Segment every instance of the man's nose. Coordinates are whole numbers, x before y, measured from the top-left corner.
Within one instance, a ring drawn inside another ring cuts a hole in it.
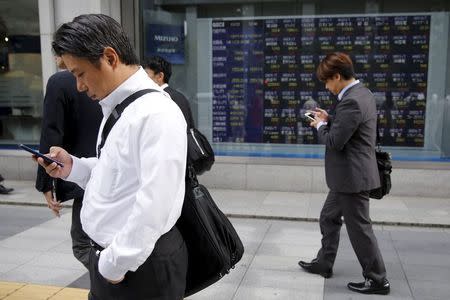
[[[80,92],[85,92],[87,89],[86,85],[79,80],[77,80],[77,90]]]

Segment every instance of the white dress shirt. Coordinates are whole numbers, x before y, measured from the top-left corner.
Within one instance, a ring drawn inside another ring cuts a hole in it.
[[[172,228],[180,215],[184,198],[185,186],[184,180],[185,176],[187,143],[186,124],[182,113],[176,104],[163,92],[154,92],[145,95],[136,100],[127,107],[110,132],[102,149],[100,158],[73,158],[72,170],[67,180],[75,182],[85,189],[85,193],[81,213],[81,220],[84,231],[98,244],[105,248],[101,253],[99,261],[99,272],[107,279],[120,280],[127,271],[135,271],[150,256],[158,239]],[[140,69],[100,102],[104,117],[100,127],[99,138],[107,119],[114,107],[136,91],[149,88],[163,91],[148,76],[143,69]]]

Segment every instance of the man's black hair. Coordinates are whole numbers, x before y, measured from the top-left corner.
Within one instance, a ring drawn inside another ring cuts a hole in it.
[[[169,82],[172,72],[172,70],[171,63],[167,61],[163,58],[159,56],[150,56],[152,57],[147,57],[142,64],[143,69],[150,69],[156,74],[163,72],[164,76],[164,82],[167,83]]]
[[[65,54],[69,54],[81,58],[85,58],[97,66],[100,58],[103,54],[104,48],[109,47],[113,48],[117,53],[121,62],[127,65],[138,65],[138,60],[129,40],[119,23],[112,18],[102,14],[86,14],[75,17],[71,22],[63,23],[54,34],[54,39],[52,43],[52,47],[54,52],[57,56],[61,56]]]

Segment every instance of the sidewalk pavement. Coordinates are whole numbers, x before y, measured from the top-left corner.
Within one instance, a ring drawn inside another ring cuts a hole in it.
[[[354,294],[345,287],[348,281],[362,281],[361,269],[353,251],[345,229],[341,230],[341,241],[332,278],[324,280],[321,276],[306,273],[298,267],[297,261],[312,259],[320,247],[320,230],[317,222],[302,222],[316,221],[326,194],[311,194],[253,191],[242,191],[211,189],[211,193],[220,208],[227,214],[240,217],[230,219],[244,242],[245,255],[232,271],[217,283],[194,295],[186,300],[273,300],[306,300],[380,299],[380,296]],[[72,300],[85,299],[89,288],[88,272],[72,255],[70,235],[71,212],[69,208],[63,209],[61,218],[55,218],[45,206],[43,196],[34,190],[34,183],[29,181],[8,181],[4,184],[15,189],[11,195],[0,195],[0,204],[12,204],[0,206],[0,300],[20,300],[57,299]],[[388,197],[380,201],[372,201],[372,219],[379,224],[373,226],[392,287],[390,295],[382,297],[387,300],[409,299],[413,300],[450,299],[450,287],[447,282],[450,277],[450,199]],[[406,226],[391,226],[397,224]]]
[[[317,221],[326,196],[324,193],[309,193],[266,191],[233,190],[221,189],[209,189],[212,196],[220,208],[228,215],[234,217],[256,218],[301,221]],[[450,227],[450,196],[446,198],[402,197],[388,195],[380,200],[371,200],[371,217],[374,224],[431,227]],[[41,206],[47,206],[43,195],[34,189],[34,181],[6,181],[5,186],[16,189],[9,195],[0,195],[0,204],[30,205]]]

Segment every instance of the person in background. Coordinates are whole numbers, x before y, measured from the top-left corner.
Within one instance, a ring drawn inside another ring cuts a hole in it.
[[[0,173],[0,194],[8,194],[14,190],[13,188],[8,188],[3,185],[3,183],[4,179],[2,175]]]
[[[48,80],[44,100],[42,125],[39,152],[48,153],[51,146],[61,146],[77,157],[90,157],[96,155],[96,142],[99,128],[102,117],[101,109],[98,103],[89,98],[86,94],[78,92],[75,77],[69,71],[60,71],[51,76]],[[83,230],[81,225],[80,218],[84,190],[74,183],[52,178],[46,173],[44,167],[38,167],[35,188],[43,193],[49,207],[59,218],[62,202],[73,199],[71,232],[73,254],[84,266],[89,267],[89,255],[90,247],[89,238]],[[57,64],[60,69],[65,69],[60,57],[56,57]]]
[[[182,112],[188,125],[188,129],[195,127],[194,121],[189,103],[185,96],[183,94],[169,86],[169,81],[171,77],[172,73],[172,68],[171,63],[167,61],[163,58],[159,56],[153,56],[146,58],[142,64],[142,66],[147,73],[150,78],[161,87],[164,91],[168,93],[174,102],[178,105]]]
[[[349,282],[347,286],[351,291],[367,294],[388,294],[390,290],[390,284],[386,277],[386,268],[378,246],[377,240],[374,234],[369,213],[369,191],[380,186],[379,176],[375,154],[377,119],[376,103],[373,94],[362,83],[355,79],[353,64],[349,56],[343,53],[336,52],[327,55],[320,63],[317,70],[317,76],[331,93],[337,96],[337,103],[332,120],[326,111],[318,108],[315,111],[315,119],[310,125],[317,129],[319,142],[326,145],[325,160],[326,183],[330,189],[320,215],[320,228],[322,235],[322,246],[315,259],[310,262],[300,261],[299,265],[308,272],[318,274],[326,278],[331,277],[334,264],[339,244],[340,231],[344,218],[350,241],[360,263],[366,281],[358,283]]]
[[[90,284],[89,299],[143,300],[156,299],[178,300],[184,298],[187,269],[187,248],[183,238],[175,224],[181,214],[185,191],[185,177],[187,150],[186,122],[179,108],[157,84],[153,82],[138,64],[138,60],[126,35],[118,22],[108,16],[100,14],[89,14],[79,16],[60,26],[55,33],[52,45],[55,54],[61,57],[68,70],[76,77],[78,91],[87,93],[93,100],[99,101],[103,114],[99,137],[105,128],[111,128],[107,137],[97,149],[97,157],[81,158],[71,155],[61,147],[51,147],[48,155],[62,163],[62,168],[55,163],[47,164],[40,158],[35,159],[53,177],[75,182],[85,189],[81,217],[83,228],[92,241],[89,262]],[[124,108],[120,118],[115,108],[137,92],[150,89],[154,91],[140,96]],[[104,124],[109,120],[117,119],[113,127]]]

